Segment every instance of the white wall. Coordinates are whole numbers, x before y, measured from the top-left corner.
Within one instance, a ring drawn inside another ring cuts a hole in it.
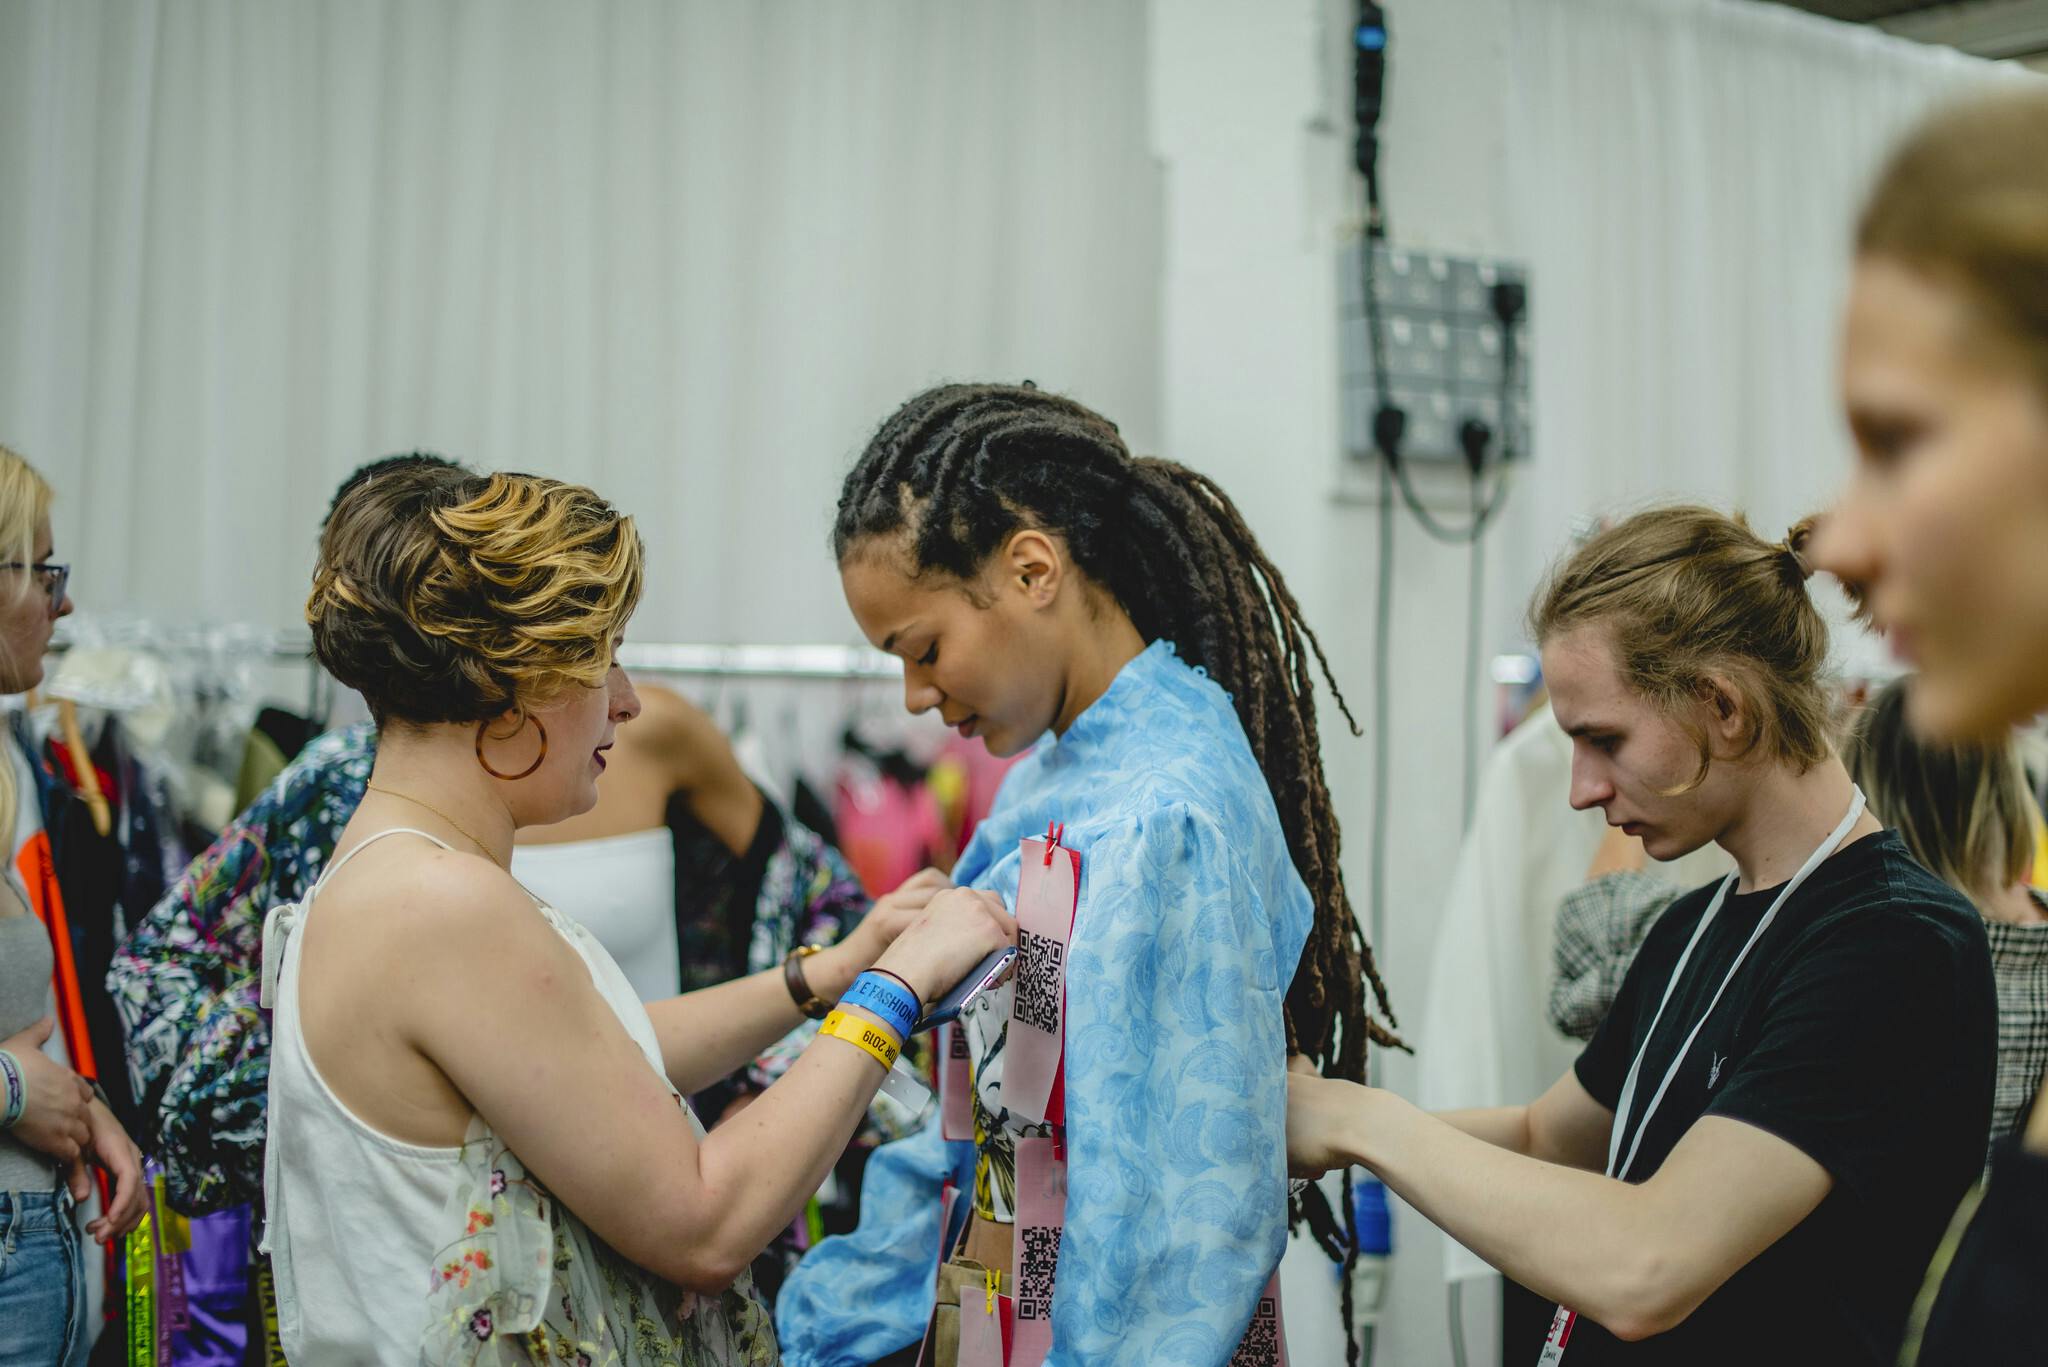
[[[286,627],[300,620],[317,519],[338,479],[368,457],[421,446],[488,468],[525,469],[588,482],[639,518],[649,548],[648,589],[632,633],[642,641],[856,640],[824,542],[842,473],[878,421],[916,389],[945,378],[1026,378],[1083,393],[1144,440],[1157,434],[1159,187],[1145,138],[1145,26],[1141,0],[902,0],[859,6],[672,0],[316,3],[312,0],[11,0],[0,7],[0,436],[43,467],[60,491],[55,526],[81,608]]]

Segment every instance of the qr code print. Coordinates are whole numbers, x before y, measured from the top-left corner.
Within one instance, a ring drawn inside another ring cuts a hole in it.
[[[1027,1026],[1051,1033],[1059,1032],[1064,943],[1020,929],[1020,951],[1015,983],[1013,1019]]]
[[[1023,1257],[1017,1272],[1016,1315],[1021,1320],[1049,1320],[1057,1263],[1060,1232],[1056,1227],[1023,1226]]]
[[[1229,1367],[1276,1367],[1280,1361],[1278,1312],[1276,1301],[1269,1297],[1262,1297],[1244,1336],[1230,1361]]]

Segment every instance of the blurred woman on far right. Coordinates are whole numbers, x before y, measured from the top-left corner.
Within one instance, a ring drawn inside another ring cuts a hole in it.
[[[2048,92],[2032,89],[1984,98],[1937,114],[1908,137],[1882,172],[1857,228],[1854,278],[1844,326],[1841,369],[1844,405],[1859,455],[1852,483],[1810,547],[1814,562],[1862,590],[1875,621],[1918,672],[1908,707],[1913,729],[1929,740],[1991,739],[2048,707]],[[1932,1268],[1905,1345],[1904,1361],[1918,1366],[2048,1362],[2048,1106],[2037,1095],[2021,1136],[1995,1152],[1989,1182],[1965,1202]]]

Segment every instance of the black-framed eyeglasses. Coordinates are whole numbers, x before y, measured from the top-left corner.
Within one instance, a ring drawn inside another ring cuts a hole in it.
[[[24,562],[0,562],[0,571],[24,570],[33,573],[48,594],[50,609],[53,613],[60,609],[66,594],[71,567],[65,564],[42,562],[31,564]]]

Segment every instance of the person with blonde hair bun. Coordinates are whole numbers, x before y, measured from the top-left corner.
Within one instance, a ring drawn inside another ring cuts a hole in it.
[[[83,1361],[88,1343],[83,1254],[74,1209],[91,1196],[90,1166],[104,1169],[114,1185],[108,1207],[85,1231],[104,1245],[135,1227],[143,1211],[141,1156],[95,1085],[45,1051],[56,1027],[51,1005],[55,947],[16,866],[17,849],[41,827],[31,762],[18,735],[0,738],[0,836],[5,838],[5,876],[0,878],[0,1327],[0,1367],[66,1367]],[[0,445],[0,693],[22,694],[39,685],[55,622],[71,611],[67,565],[52,563],[51,487],[22,456]]]
[[[616,729],[640,710],[615,654],[641,589],[641,545],[632,522],[587,489],[534,476],[502,474],[441,480],[369,479],[344,495],[323,533],[307,614],[320,662],[367,699],[380,734],[367,794],[303,902],[272,909],[264,932],[263,1002],[274,1010],[265,1171],[267,1225],[285,1353],[295,1362],[448,1362],[777,1363],[775,1332],[746,1268],[816,1189],[854,1131],[905,1034],[896,1007],[935,999],[1010,937],[1009,919],[987,895],[948,889],[921,908],[871,914],[876,931],[817,952],[797,966],[813,999],[841,1002],[801,1058],[751,1105],[708,1136],[681,1098],[751,1059],[803,1018],[783,971],[770,971],[643,1008],[618,966],[582,927],[526,894],[507,872],[515,830],[588,811]]]
[[[1863,588],[1874,622],[1917,670],[1907,709],[1914,729],[1927,740],[1994,740],[2048,707],[2048,94],[2031,85],[1965,101],[1928,119],[1901,143],[1879,175],[1855,229],[1854,268],[1842,335],[1840,390],[1858,458],[1854,478],[1814,546],[1820,566]],[[2048,1317],[2040,1308],[2048,1277],[2048,1102],[2037,1095],[2021,1137],[1995,1152],[1989,1181],[1966,1199],[1937,1258],[1906,1345],[1906,1358],[1924,1366],[2048,1362]]]
[[[1664,861],[1715,842],[1737,870],[1679,899],[1651,928],[1606,1017],[1573,1068],[1531,1105],[1427,1115],[1391,1093],[1308,1075],[1293,1078],[1288,1149],[1298,1174],[1359,1162],[1455,1238],[1558,1307],[1540,1357],[1544,1363],[1888,1364],[1926,1261],[1957,1198],[1981,1169],[1991,1097],[1996,1008],[1984,927],[1967,900],[1915,863],[1895,833],[1882,831],[1829,742],[1825,626],[1806,589],[1805,528],[1774,544],[1736,518],[1699,506],[1643,511],[1597,534],[1553,571],[1529,613],[1557,721],[1573,741],[1571,805],[1596,809]]]

